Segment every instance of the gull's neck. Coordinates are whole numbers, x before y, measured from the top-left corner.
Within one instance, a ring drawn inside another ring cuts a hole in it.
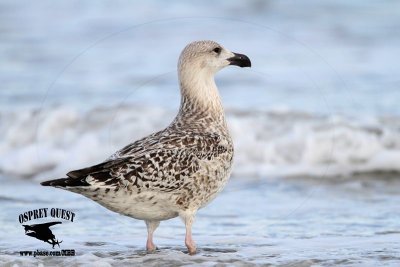
[[[179,76],[181,95],[181,104],[177,119],[185,123],[198,124],[204,123],[218,125],[226,129],[226,125],[223,108],[217,87],[214,78],[214,73],[208,72],[203,69],[196,72],[188,70],[184,71],[180,68]]]

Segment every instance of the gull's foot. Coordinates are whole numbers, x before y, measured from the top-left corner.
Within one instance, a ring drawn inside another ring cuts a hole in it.
[[[146,245],[147,254],[148,253],[153,253],[158,249],[153,242],[148,242]]]
[[[196,253],[196,247],[194,248],[190,248],[188,249],[189,255],[195,255]]]
[[[146,251],[148,253],[155,253],[158,248],[158,247],[155,246],[155,247],[151,249],[147,248]]]
[[[197,248],[195,243],[193,242],[189,243],[186,243],[186,247],[187,245],[189,255],[195,255],[196,253]]]

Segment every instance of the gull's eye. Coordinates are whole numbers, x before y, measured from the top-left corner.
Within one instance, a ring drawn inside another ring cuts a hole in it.
[[[221,50],[221,48],[219,47],[217,47],[213,49],[213,53],[214,52],[218,54],[220,54]]]

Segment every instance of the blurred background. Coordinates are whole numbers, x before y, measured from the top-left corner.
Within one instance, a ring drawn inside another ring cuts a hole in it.
[[[0,5],[1,34],[0,39],[1,77],[0,171],[8,176],[23,177],[62,175],[71,168],[76,168],[102,160],[117,149],[138,138],[168,125],[178,109],[180,100],[176,70],[177,58],[185,45],[193,40],[210,39],[219,42],[230,50],[247,54],[253,62],[252,69],[227,68],[217,75],[217,79],[237,148],[237,165],[234,174],[258,176],[293,175],[347,175],[356,172],[385,171],[400,171],[400,149],[400,109],[397,103],[400,98],[398,60],[400,37],[399,3],[392,1],[383,2],[369,1],[308,1],[300,3],[293,1],[233,1],[203,2],[195,5],[178,1],[150,1],[143,5],[121,1],[100,1],[95,4],[76,1],[65,1],[55,4],[51,1],[40,1],[34,4],[22,1],[2,1]]]
[[[135,1],[13,1],[1,0],[0,5],[0,180],[3,184],[2,203],[15,203],[8,208],[2,207],[6,214],[12,213],[19,201],[35,198],[40,193],[42,206],[49,197],[61,198],[59,204],[66,202],[93,205],[95,218],[106,211],[77,196],[59,191],[50,196],[49,189],[38,188],[38,182],[46,179],[62,177],[70,170],[101,162],[119,148],[143,136],[167,126],[176,114],[180,100],[176,69],[178,56],[186,44],[195,40],[210,39],[218,42],[230,50],[248,55],[252,62],[252,69],[225,68],[216,77],[236,149],[233,183],[207,212],[225,218],[218,208],[225,204],[228,215],[239,216],[234,204],[239,199],[249,199],[237,205],[247,207],[243,224],[260,236],[289,239],[298,234],[302,238],[359,234],[380,239],[384,235],[387,246],[393,248],[391,241],[399,236],[399,214],[394,203],[399,203],[400,141],[400,81],[398,57],[400,53],[400,1],[260,1],[204,1],[192,2],[155,0],[140,4]],[[360,252],[352,260],[349,252],[343,254],[350,265],[360,259],[375,261],[386,255],[388,264],[398,259],[399,245],[387,254],[371,252],[370,259]],[[263,262],[264,258],[253,258],[261,251],[255,250],[254,255],[246,250],[239,258],[252,262]],[[206,233],[212,228],[200,214],[200,229],[204,229],[204,240],[210,240]],[[222,225],[220,232],[232,227],[233,236],[244,234],[234,225]],[[367,241],[362,239],[356,245],[362,252],[371,248],[361,246]],[[311,249],[318,255],[320,246],[310,242]],[[313,217],[298,218],[306,211],[312,211]],[[280,223],[282,215],[286,221],[293,219],[291,226]],[[293,260],[280,255],[275,258],[284,262]],[[256,230],[249,222],[262,221]],[[305,259],[319,256],[298,253]],[[295,250],[296,242],[284,243]],[[97,238],[92,232],[86,239]],[[2,248],[11,246],[7,240]],[[8,224],[12,233],[14,225]],[[327,229],[326,222],[333,222]]]

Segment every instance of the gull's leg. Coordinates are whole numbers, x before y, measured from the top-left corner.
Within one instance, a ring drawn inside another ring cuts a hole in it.
[[[159,226],[160,222],[161,221],[151,221],[145,220],[146,223],[148,234],[146,245],[147,252],[154,252],[157,248],[153,242],[153,234],[157,227]]]
[[[193,239],[192,238],[192,225],[194,221],[195,217],[195,212],[189,212],[187,211],[182,213],[181,212],[180,216],[183,220],[185,224],[186,230],[185,241],[185,245],[187,246],[189,254],[193,256],[196,252],[196,245]]]

